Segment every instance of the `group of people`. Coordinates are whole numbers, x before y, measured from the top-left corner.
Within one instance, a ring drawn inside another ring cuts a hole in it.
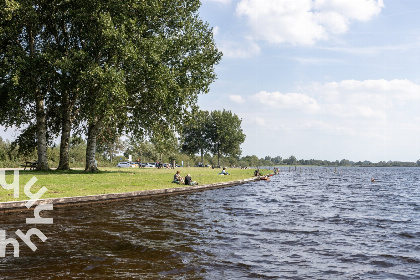
[[[180,175],[180,171],[178,170],[174,176],[174,178],[173,183],[189,185],[197,185],[199,184],[195,181],[193,181],[190,174],[188,174],[185,178]]]
[[[185,178],[180,175],[180,171],[178,170],[174,176],[172,183],[182,184],[189,185],[197,185],[199,184],[195,181],[193,181],[190,174],[188,174]],[[226,170],[225,166],[221,171],[220,175],[230,175]]]

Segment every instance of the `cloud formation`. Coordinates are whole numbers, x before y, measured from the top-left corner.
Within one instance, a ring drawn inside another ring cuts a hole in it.
[[[254,99],[260,103],[274,108],[281,109],[294,109],[308,111],[318,111],[319,107],[316,100],[304,94],[298,93],[289,93],[283,94],[279,92],[271,92],[261,91],[254,95]]]
[[[328,39],[331,34],[341,34],[347,32],[352,21],[367,21],[378,15],[384,6],[383,0],[281,0],[242,0],[237,4],[236,13],[241,17],[245,17],[251,29],[251,37],[256,40],[261,40],[276,44],[284,43],[288,43],[296,45],[314,45],[317,41]]]
[[[240,43],[241,42],[227,41],[221,42],[218,47],[222,52],[224,57],[235,58],[248,58],[253,57],[259,54],[260,52],[260,47],[254,42],[248,40],[244,42]]]
[[[229,98],[229,100],[235,103],[241,104],[245,103],[245,99],[241,96],[239,95],[230,95]]]
[[[255,112],[255,116],[266,123],[271,119],[283,120],[295,128],[317,128],[320,123],[326,128],[355,133],[359,130],[360,134],[367,126],[373,128],[386,125],[387,129],[400,129],[404,127],[418,127],[416,120],[420,118],[418,111],[420,104],[420,85],[407,80],[394,79],[390,80],[379,79],[377,80],[344,80],[339,82],[317,83],[310,84],[296,88],[297,92],[291,93],[260,91],[248,97],[234,96],[229,97],[232,101],[242,104],[246,110]],[[290,118],[291,114],[295,117]]]

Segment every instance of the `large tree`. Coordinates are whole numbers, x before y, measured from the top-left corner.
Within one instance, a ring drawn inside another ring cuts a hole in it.
[[[210,120],[210,115],[208,111],[197,111],[192,117],[189,121],[185,123],[182,130],[181,139],[182,143],[181,147],[182,151],[191,156],[200,153],[201,157],[201,163],[204,164],[204,154],[208,151],[210,147],[207,134],[208,134],[207,128],[209,124]]]
[[[86,170],[95,170],[96,138],[101,129],[109,127],[116,128],[118,133],[125,131],[138,135],[148,134],[157,139],[171,136],[196,102],[198,93],[208,93],[209,85],[215,78],[214,66],[222,58],[213,41],[211,28],[198,17],[198,9],[201,3],[197,0],[141,0],[121,1],[111,0],[95,1],[73,0],[64,1],[60,0],[11,0],[0,3],[1,9],[0,43],[1,47],[0,97],[6,102],[1,102],[0,122],[7,125],[25,126],[32,123],[36,127],[39,168],[46,169],[47,123],[55,124],[52,133],[57,133],[56,124],[61,128],[61,147],[59,169],[69,169],[68,156],[70,133],[75,124],[87,135]]]
[[[49,20],[50,11],[44,1],[21,0],[17,1],[0,1],[0,100],[0,123],[9,126],[14,125],[21,128],[34,125],[36,129],[36,139],[38,158],[38,169],[44,170],[48,169],[47,152],[47,126],[49,110],[47,103],[49,99],[55,92],[56,73],[51,62],[55,59],[56,54],[51,44],[51,35],[45,27],[45,23]]]
[[[217,110],[210,113],[210,121],[207,127],[207,131],[210,143],[210,151],[218,157],[218,166],[220,166],[220,156],[227,156],[236,157],[240,156],[241,152],[240,145],[244,142],[246,137],[241,128],[241,124],[242,120],[235,114],[230,111],[224,110],[221,111]]]
[[[230,111],[224,110],[221,111],[217,110],[209,112],[205,111],[200,111],[194,114],[191,120],[184,127],[182,134],[182,150],[190,155],[200,152],[202,156],[201,157],[203,163],[203,156],[204,152],[209,151],[218,158],[218,166],[220,166],[220,156],[225,156],[237,158],[241,153],[240,145],[245,141],[245,135],[241,128],[241,119]]]
[[[88,144],[86,159],[86,170],[92,170],[96,144],[96,135],[101,127],[111,125],[139,137],[147,133],[154,139],[169,139],[196,102],[198,93],[207,93],[210,83],[215,79],[214,66],[222,58],[214,43],[211,29],[198,16],[199,0],[185,0],[137,1],[106,1],[92,5],[97,5],[96,9],[90,9],[96,17],[87,17],[87,22],[94,21],[85,28],[87,38],[83,47],[92,58],[86,63],[92,65],[82,87],[85,92],[82,96],[82,113],[87,121]]]

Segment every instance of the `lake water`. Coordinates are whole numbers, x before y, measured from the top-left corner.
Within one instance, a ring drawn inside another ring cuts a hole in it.
[[[238,186],[183,195],[130,200],[105,204],[94,204],[68,208],[56,208],[46,216],[55,218],[52,225],[36,225],[48,238],[43,244],[35,235],[31,239],[39,249],[34,253],[21,241],[20,258],[13,258],[11,245],[5,258],[0,258],[0,279],[26,279],[36,277],[40,279],[274,279],[420,279],[420,168],[339,168],[335,174],[334,168],[300,168],[290,173],[285,169],[269,181],[262,181]],[[25,224],[25,217],[33,217],[33,213],[0,213],[0,229],[6,230],[10,237],[18,228],[25,232],[31,227]],[[371,184],[370,177],[376,178],[377,182]]]

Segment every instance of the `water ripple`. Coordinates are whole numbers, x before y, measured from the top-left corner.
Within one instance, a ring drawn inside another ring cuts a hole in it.
[[[54,224],[41,229],[49,238],[44,244],[33,238],[39,249],[35,253],[22,246],[21,258],[13,258],[9,249],[7,257],[0,259],[0,272],[3,279],[24,279],[35,277],[46,279],[64,278],[81,279],[243,279],[420,279],[420,168],[342,168],[337,170],[325,168],[312,168],[297,172],[283,172],[268,181],[184,195],[125,201],[117,203],[87,205],[74,208],[58,208],[54,210]],[[27,214],[1,215],[2,229],[12,232],[21,226]],[[378,178],[376,183],[369,182],[371,177]]]

